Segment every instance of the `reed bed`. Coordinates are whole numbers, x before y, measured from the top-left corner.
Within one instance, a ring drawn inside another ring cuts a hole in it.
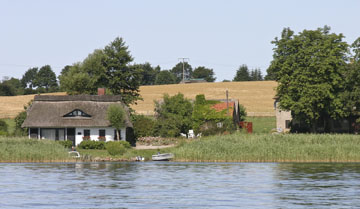
[[[0,162],[35,162],[71,162],[75,160],[69,156],[67,150],[63,146],[59,144],[54,141],[48,140],[35,140],[26,138],[4,137],[0,137]]]
[[[175,155],[175,160],[187,162],[360,162],[360,137],[355,135],[326,135],[304,134],[290,134],[282,135],[260,134],[249,135],[243,134],[236,134],[224,136],[215,136],[201,139],[184,144],[171,150]]]

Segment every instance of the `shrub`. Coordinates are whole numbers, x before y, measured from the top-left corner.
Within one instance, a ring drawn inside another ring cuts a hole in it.
[[[105,149],[105,142],[101,141],[93,141],[89,140],[87,141],[82,141],[78,146],[79,148],[84,149],[96,149],[101,150]]]
[[[114,142],[110,142],[106,143],[106,149],[110,155],[121,155],[125,153],[126,151],[126,149],[124,145],[126,143],[122,143],[122,141],[116,141],[118,142],[112,141]],[[130,147],[130,144],[129,145]]]
[[[0,131],[6,133],[7,133],[8,129],[8,125],[7,124],[4,120],[0,120]]]
[[[72,141],[57,141],[58,143],[62,145],[66,148],[72,148],[72,144],[73,146]]]
[[[154,127],[155,126],[155,122],[152,118],[142,115],[133,115],[133,125],[135,137],[137,138],[141,137],[152,136]]]

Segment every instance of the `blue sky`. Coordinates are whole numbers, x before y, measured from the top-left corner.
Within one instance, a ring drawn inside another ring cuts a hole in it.
[[[265,73],[273,54],[271,41],[280,34],[284,27],[289,27],[297,33],[305,29],[314,29],[328,25],[332,28],[332,32],[344,34],[348,43],[352,43],[356,38],[360,37],[360,28],[358,23],[360,19],[360,1],[352,0],[337,1],[333,0],[273,1],[254,1],[168,0],[117,0],[90,1],[80,0],[73,1],[69,0],[56,1],[36,0],[29,1],[9,0],[0,0],[0,80],[5,76],[20,78],[29,67],[40,67],[47,64],[51,65],[57,76],[64,66],[81,61],[95,49],[102,48],[118,36],[123,38],[129,47],[135,63],[141,63],[148,62],[155,66],[160,65],[162,69],[170,69],[178,62],[178,58],[183,57],[191,58],[189,62],[193,67],[205,66],[213,69],[218,81],[233,78],[238,67],[242,64],[246,64],[251,68],[259,68]]]

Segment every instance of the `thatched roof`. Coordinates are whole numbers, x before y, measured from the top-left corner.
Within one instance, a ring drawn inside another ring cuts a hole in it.
[[[100,96],[94,95],[80,95],[64,96],[36,95],[31,106],[27,111],[27,117],[22,126],[23,127],[61,128],[70,127],[109,127],[110,123],[106,118],[108,107],[112,104],[121,104],[127,113],[125,123],[127,127],[132,127],[132,124],[130,120],[129,111],[127,107],[121,103],[121,97],[117,95],[104,95]],[[76,109],[80,110],[92,117],[62,117]]]

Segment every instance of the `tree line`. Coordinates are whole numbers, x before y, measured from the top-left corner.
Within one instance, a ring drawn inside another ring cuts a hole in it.
[[[213,69],[202,66],[194,68],[187,62],[179,62],[173,68],[163,70],[158,66],[153,66],[147,62],[143,64],[130,64],[133,60],[129,50],[122,38],[117,37],[116,39],[102,49],[96,49],[86,57],[83,61],[70,65],[65,66],[58,77],[52,69],[50,65],[45,65],[41,67],[32,67],[25,72],[21,79],[4,77],[0,84],[0,96],[7,96],[64,91],[70,94],[95,94],[98,87],[107,87],[111,93],[123,95],[126,104],[134,103],[139,98],[138,89],[140,85],[153,85],[176,84],[180,83],[183,79],[187,80],[194,79],[202,79],[208,82],[214,82],[216,79]],[[264,80],[259,68],[249,71],[246,65],[241,65],[237,71],[233,81],[251,81]]]

